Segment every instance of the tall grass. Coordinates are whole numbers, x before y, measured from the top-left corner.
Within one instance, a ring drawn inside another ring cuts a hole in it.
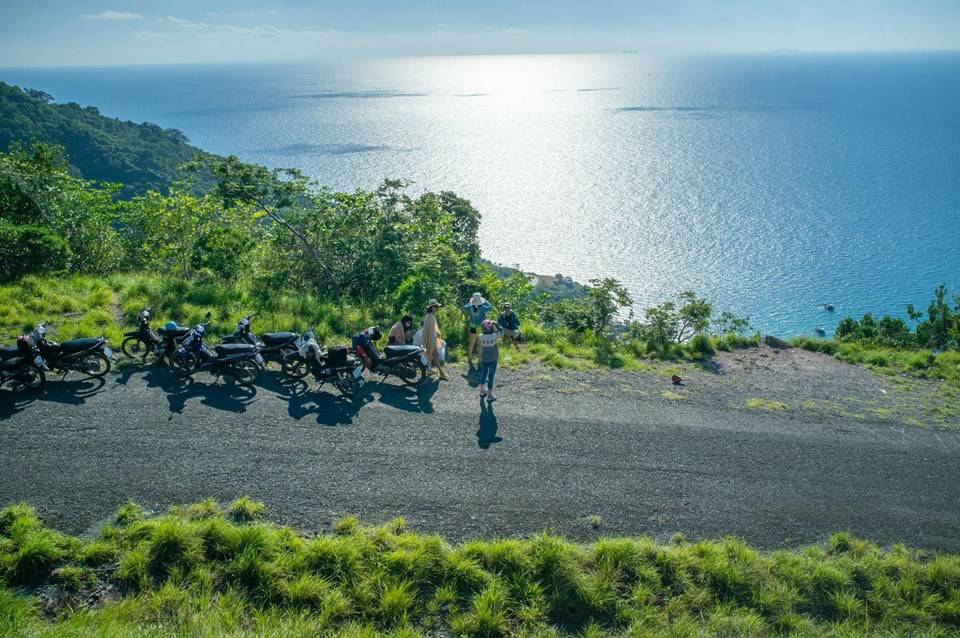
[[[607,538],[585,546],[546,533],[524,539],[474,540],[457,546],[435,536],[410,533],[401,518],[379,527],[367,527],[348,517],[331,533],[308,538],[260,517],[236,517],[237,505],[222,507],[208,500],[153,517],[129,516],[130,505],[93,540],[66,537],[42,526],[32,509],[22,504],[0,511],[0,636],[92,635],[239,635],[407,636],[426,635],[493,636],[523,635],[754,636],[789,635],[878,636],[952,636],[960,632],[960,557],[894,547],[886,550],[845,533],[834,534],[823,546],[764,553],[733,539],[660,545],[648,538]],[[106,583],[120,587],[121,598],[86,607]],[[37,594],[60,601],[53,614],[40,614]],[[256,505],[244,498],[242,510]]]

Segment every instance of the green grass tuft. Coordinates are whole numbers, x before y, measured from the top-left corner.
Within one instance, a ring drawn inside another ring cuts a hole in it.
[[[227,511],[232,519],[239,522],[252,522],[263,516],[266,511],[266,506],[262,503],[253,501],[245,496],[237,499],[230,504]]]
[[[790,408],[785,403],[759,398],[748,398],[745,402],[746,407],[753,410],[761,410],[777,412],[780,411],[786,411]]]

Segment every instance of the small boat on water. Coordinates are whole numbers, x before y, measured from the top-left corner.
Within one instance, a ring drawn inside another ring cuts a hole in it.
[[[825,337],[826,335],[826,331],[822,328],[818,327],[814,327],[814,332],[817,337]]]
[[[821,306],[826,310],[830,312],[834,312],[834,305],[831,303],[826,303]]]

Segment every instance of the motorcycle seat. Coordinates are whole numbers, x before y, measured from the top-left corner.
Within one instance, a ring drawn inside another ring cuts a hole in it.
[[[0,348],[0,360],[5,361],[21,355],[17,346],[5,346]]]
[[[81,352],[98,346],[102,340],[101,338],[81,338],[64,342],[60,344],[61,351],[64,353],[72,353]]]
[[[234,343],[230,344],[220,344],[215,347],[217,355],[223,357],[237,355],[253,351],[255,349],[252,345],[240,343]]]
[[[23,357],[17,356],[16,357],[0,360],[0,368],[2,368],[10,370],[14,370],[20,366],[23,362]]]
[[[190,331],[190,327],[178,327],[176,330],[168,331],[164,328],[160,328],[156,331],[163,337],[170,337],[179,338],[185,336]]]
[[[384,350],[386,357],[391,358],[409,355],[413,353],[420,353],[422,349],[418,346],[408,345],[386,346]]]
[[[296,334],[291,332],[277,332],[275,333],[265,333],[260,336],[261,340],[268,346],[273,346],[278,345],[292,341],[296,338]]]

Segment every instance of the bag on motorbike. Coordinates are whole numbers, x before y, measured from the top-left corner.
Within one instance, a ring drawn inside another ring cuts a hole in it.
[[[328,349],[327,360],[328,366],[342,366],[346,364],[347,360],[347,348],[342,346],[335,346]]]

